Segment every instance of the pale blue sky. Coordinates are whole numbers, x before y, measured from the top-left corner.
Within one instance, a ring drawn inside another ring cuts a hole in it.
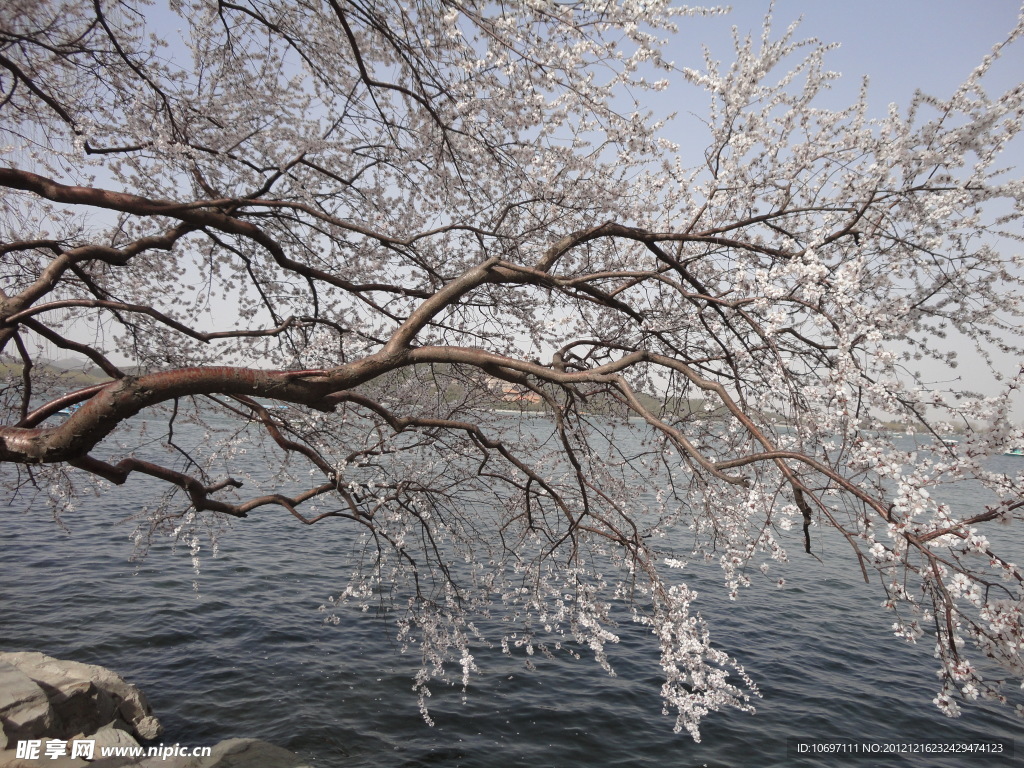
[[[940,97],[947,96],[1014,27],[1022,7],[1014,0],[776,0],[773,17],[773,38],[782,35],[791,21],[802,19],[796,39],[814,37],[826,43],[839,43],[826,60],[826,67],[844,75],[833,87],[834,98],[822,105],[840,109],[856,100],[863,76],[869,76],[869,100],[871,116],[883,116],[891,102],[906,106],[917,88]],[[709,47],[714,58],[726,64],[733,59],[732,26],[737,26],[741,34],[760,37],[764,17],[770,5],[768,0],[740,0],[727,15],[703,18],[681,19],[679,34],[666,46],[665,57],[680,67],[700,68],[703,64],[702,44]],[[991,92],[1011,87],[1024,80],[1024,40],[1008,47],[990,75]],[[678,85],[669,89],[676,110],[704,115],[707,101],[678,90]]]
[[[823,42],[840,44],[827,56],[826,67],[844,75],[833,87],[835,98],[824,106],[839,108],[856,100],[863,75],[870,77],[869,100],[872,116],[883,116],[892,101],[905,106],[918,88],[940,97],[949,95],[996,45],[1005,39],[1015,25],[1022,7],[1014,0],[776,0],[773,18],[773,38],[782,35],[791,21],[802,19],[796,38],[816,37]],[[701,45],[708,45],[714,58],[727,64],[732,58],[731,28],[735,24],[742,35],[760,36],[769,0],[741,0],[724,16],[680,20],[680,33],[667,45],[664,56],[678,66],[700,68],[703,64]],[[993,90],[1010,88],[1024,79],[1024,40],[1009,47],[990,75]],[[706,102],[688,93],[674,108],[702,115],[706,110]]]
[[[783,34],[790,22],[802,17],[797,39],[815,37],[824,42],[841,44],[826,60],[826,68],[844,75],[833,87],[834,98],[823,105],[840,109],[856,100],[863,75],[869,76],[869,115],[882,117],[893,101],[904,111],[917,88],[941,98],[948,96],[998,43],[1003,41],[1014,27],[1022,8],[1015,0],[776,0],[773,17],[773,38]],[[664,54],[678,66],[701,67],[702,60],[701,44],[709,46],[714,58],[727,64],[732,58],[731,26],[737,26],[741,34],[760,37],[764,16],[769,7],[768,0],[740,0],[726,17],[681,20],[679,36],[672,40]],[[706,113],[707,97],[678,84],[667,91],[671,108],[680,112],[677,124],[667,130],[670,136],[695,152],[686,164],[699,164],[706,134],[689,112],[700,118]],[[997,389],[970,343],[960,343],[961,365],[954,371],[931,364],[921,364],[922,373],[935,383],[965,377],[959,384],[992,395]],[[1006,49],[989,76],[989,96],[1024,82],[1024,40],[1019,40]],[[1003,164],[1015,166],[1018,178],[1024,165],[1024,141],[1019,140],[1003,154]],[[1014,374],[1023,361],[1004,355],[998,362],[1002,372]],[[1016,397],[1015,420],[1024,420],[1024,395]],[[660,111],[666,104],[651,104]],[[1019,244],[1005,246],[1019,251]]]
[[[838,42],[842,46],[831,54],[830,68],[843,73],[850,96],[855,96],[862,74],[871,76],[871,101],[882,108],[892,101],[906,103],[917,86],[929,91],[947,92],[967,75],[996,42],[1000,42],[1015,25],[1021,6],[1014,0],[776,0],[773,27],[781,33],[792,19],[803,18],[800,30],[803,37],[816,37],[825,42]],[[680,38],[672,44],[673,54],[678,46],[677,64],[692,56],[700,42],[709,43],[718,58],[729,58],[729,29],[734,24],[743,32],[760,33],[762,19],[770,4],[765,0],[743,0],[734,4],[728,16],[683,23]],[[1005,85],[1019,82],[1024,72],[1024,46],[1017,45],[999,69],[999,81]]]

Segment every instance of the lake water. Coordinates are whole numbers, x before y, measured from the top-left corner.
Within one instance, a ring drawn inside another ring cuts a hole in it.
[[[132,525],[119,522],[139,512],[142,492],[138,483],[86,501],[66,521],[70,534],[53,525],[45,509],[4,508],[0,530],[0,650],[33,650],[112,668],[144,689],[165,727],[164,742],[196,747],[232,737],[258,737],[291,749],[316,766],[344,767],[488,766],[689,767],[880,765],[948,766],[1017,765],[1014,759],[989,756],[871,758],[799,757],[787,755],[787,740],[794,737],[884,742],[1013,740],[1023,725],[1009,710],[985,704],[965,706],[962,718],[948,720],[930,703],[938,685],[929,641],[913,647],[893,637],[878,585],[865,585],[840,542],[823,544],[822,563],[802,554],[795,532],[790,545],[791,563],[742,591],[737,602],[722,601],[705,575],[694,574],[698,605],[718,642],[745,666],[763,692],[756,715],[731,712],[712,714],[702,723],[702,744],[672,732],[673,718],[662,714],[657,648],[643,628],[622,624],[620,643],[609,648],[618,677],[609,677],[591,659],[534,659],[537,670],[526,670],[524,656],[504,657],[499,649],[475,649],[480,669],[464,699],[461,687],[433,686],[432,728],[421,718],[411,686],[417,660],[398,653],[385,622],[369,613],[342,610],[340,625],[325,624],[317,608],[344,586],[346,554],[352,546],[350,527],[339,520],[305,528],[283,512],[265,511],[235,525],[216,558],[206,551],[197,577],[186,548],[158,543],[140,565],[130,563]],[[1021,458],[999,457],[992,469],[1019,470]],[[788,581],[783,591],[773,585],[779,575]]]

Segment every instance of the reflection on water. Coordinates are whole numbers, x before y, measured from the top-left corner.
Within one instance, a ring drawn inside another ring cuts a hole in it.
[[[720,597],[719,573],[689,566],[684,573],[718,642],[748,668],[764,694],[755,717],[730,711],[706,718],[701,745],[671,731],[673,718],[662,714],[657,648],[642,628],[623,623],[620,643],[608,649],[618,676],[610,677],[589,660],[532,658],[538,669],[526,670],[525,655],[507,658],[496,648],[475,650],[481,670],[465,699],[460,688],[435,687],[430,709],[437,727],[422,722],[411,687],[416,661],[397,652],[384,622],[370,613],[342,611],[339,626],[325,625],[317,608],[344,584],[351,532],[341,520],[304,528],[283,513],[271,512],[237,524],[217,557],[205,553],[198,578],[187,550],[158,543],[140,566],[129,563],[131,526],[115,523],[138,512],[138,486],[88,500],[67,520],[69,535],[40,515],[5,509],[0,536],[4,559],[0,596],[0,648],[33,650],[114,668],[146,690],[166,728],[165,741],[196,746],[239,735],[263,738],[302,753],[315,766],[750,766],[835,765],[835,760],[791,759],[786,754],[787,737],[911,740],[1013,738],[1021,726],[1007,711],[985,705],[968,707],[960,720],[947,720],[930,704],[937,684],[928,644],[909,646],[894,638],[877,589],[863,584],[841,541],[818,540],[819,561],[801,554],[796,538],[789,543],[792,563],[774,567],[769,576],[752,573],[753,585],[734,604]],[[990,758],[920,758],[899,765],[1013,765]],[[970,503],[970,487],[951,490]],[[779,575],[786,579],[786,589],[774,587]]]

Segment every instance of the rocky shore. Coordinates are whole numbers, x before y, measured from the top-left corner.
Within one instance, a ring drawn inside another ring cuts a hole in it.
[[[37,652],[0,652],[0,768],[26,768],[44,766],[67,768],[74,766],[164,768],[300,768],[304,762],[291,752],[257,739],[230,739],[210,747],[207,755],[193,756],[192,749],[203,745],[162,744],[163,729],[142,692],[117,674],[101,666],[56,659]]]

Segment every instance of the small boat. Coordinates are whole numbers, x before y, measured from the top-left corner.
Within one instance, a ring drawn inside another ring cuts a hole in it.
[[[1013,456],[1020,456],[1024,457],[1024,447],[1015,447],[1005,452],[1004,455]]]

